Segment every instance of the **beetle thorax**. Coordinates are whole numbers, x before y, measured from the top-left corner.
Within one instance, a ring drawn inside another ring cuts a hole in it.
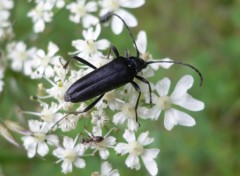
[[[137,72],[139,72],[143,69],[147,67],[147,63],[142,59],[137,57],[129,57],[129,59],[133,64],[136,71]]]

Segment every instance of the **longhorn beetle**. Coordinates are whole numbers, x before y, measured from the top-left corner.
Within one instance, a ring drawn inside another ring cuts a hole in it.
[[[120,56],[118,50],[112,45],[110,48],[110,52],[113,51],[116,58],[112,61],[105,65],[99,68],[97,68],[93,65],[85,60],[77,56],[71,57],[64,66],[65,70],[67,67],[73,58],[74,59],[94,69],[93,71],[78,80],[69,87],[64,96],[64,101],[69,102],[76,103],[81,102],[97,97],[93,102],[82,111],[70,112],[66,115],[73,114],[75,115],[86,112],[96,105],[100,101],[104,94],[112,90],[122,86],[128,83],[131,83],[138,93],[137,100],[135,106],[135,110],[136,122],[138,123],[137,109],[139,101],[141,95],[141,91],[139,85],[134,81],[134,77],[139,80],[148,85],[149,92],[150,96],[150,103],[152,103],[151,93],[152,93],[151,87],[149,82],[137,74],[140,72],[150,64],[159,63],[170,63],[179,64],[190,67],[197,72],[200,78],[200,86],[202,85],[203,79],[201,72],[196,68],[192,65],[181,62],[173,61],[151,61],[147,62],[140,58],[140,54],[133,36],[128,26],[124,20],[117,14],[110,12],[103,16],[100,21],[102,23],[106,22],[113,16],[118,17],[123,23],[127,29],[133,41],[133,43],[136,49],[136,56],[129,56],[127,49],[125,55],[126,56]]]

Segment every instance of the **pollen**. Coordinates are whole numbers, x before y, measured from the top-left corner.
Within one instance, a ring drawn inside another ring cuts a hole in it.
[[[144,150],[143,146],[138,142],[137,141],[133,141],[129,143],[128,149],[129,153],[131,153],[138,156],[143,154]]]
[[[96,51],[96,45],[95,41],[92,40],[88,40],[85,45],[85,47],[84,47],[86,52],[90,54],[97,52]]]
[[[75,161],[77,157],[75,152],[72,150],[68,150],[67,152],[66,150],[65,157],[64,156],[65,160],[68,160],[70,162],[74,162]]]
[[[123,111],[127,117],[131,118],[135,118],[135,110],[134,106],[133,106],[130,104],[127,104],[123,105]]]
[[[79,5],[77,8],[77,10],[76,10],[78,13],[79,14],[82,16],[84,16],[86,14],[86,10],[84,6],[83,5]]]
[[[170,109],[172,104],[171,98],[168,96],[161,96],[163,97],[159,97],[156,104],[159,108],[160,106],[160,109],[165,110]]]
[[[54,115],[50,112],[46,112],[48,111],[44,112],[41,114],[41,119],[47,122],[52,122],[52,121],[54,117]]]
[[[46,134],[42,133],[34,133],[34,137],[36,138],[38,142],[44,142],[46,138]]]
[[[118,0],[112,0],[108,2],[108,6],[111,10],[115,10],[119,9],[119,5],[120,7]]]

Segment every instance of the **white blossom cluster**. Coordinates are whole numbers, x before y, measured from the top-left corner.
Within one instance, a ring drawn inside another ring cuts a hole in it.
[[[0,125],[0,134],[10,142],[18,146],[20,145],[9,132],[12,131],[21,134],[23,145],[27,152],[28,157],[32,158],[38,155],[42,157],[51,154],[56,157],[56,163],[61,163],[62,173],[71,173],[74,167],[83,169],[88,164],[84,158],[98,155],[103,161],[100,171],[95,171],[91,175],[118,176],[118,170],[112,168],[111,164],[107,160],[111,158],[110,152],[121,155],[128,155],[125,162],[126,166],[132,169],[140,170],[142,162],[150,175],[158,175],[158,166],[155,160],[161,149],[155,148],[149,148],[148,145],[153,143],[155,138],[151,137],[151,130],[143,131],[136,121],[135,107],[138,94],[134,88],[129,84],[105,94],[103,98],[88,112],[75,115],[67,112],[81,111],[90,104],[92,100],[76,104],[65,102],[64,97],[65,92],[73,83],[93,70],[84,64],[73,62],[66,69],[62,67],[66,62],[58,53],[60,49],[55,42],[49,41],[46,50],[35,47],[28,47],[24,41],[12,41],[7,44],[5,52],[11,69],[39,81],[38,90],[32,98],[40,103],[40,111],[21,111],[22,115],[30,116],[34,119],[28,120],[28,129],[23,128],[20,124],[9,120]],[[46,25],[52,21],[56,11],[65,8],[70,11],[69,20],[83,26],[82,38],[71,41],[75,51],[70,53],[82,58],[98,68],[114,59],[113,55],[108,56],[105,51],[115,42],[100,37],[103,29],[99,22],[100,17],[109,12],[113,12],[121,16],[129,27],[137,26],[137,19],[126,9],[137,8],[144,4],[145,0],[107,0],[91,1],[79,0],[74,1],[58,0],[34,0],[36,6],[26,15],[33,20],[33,29],[34,33],[44,32]],[[192,76],[186,75],[180,79],[170,94],[171,82],[169,78],[162,78],[156,83],[150,83],[152,91],[152,105],[150,105],[150,96],[148,87],[145,83],[135,80],[140,87],[142,94],[137,111],[140,124],[148,120],[161,122],[161,114],[163,114],[164,127],[168,130],[172,130],[175,125],[192,126],[196,124],[194,118],[181,110],[186,109],[193,112],[203,110],[205,104],[188,94],[188,90],[193,86],[194,80]],[[146,61],[155,61],[147,49],[147,37],[145,31],[139,31],[135,42],[140,53],[140,57]],[[11,26],[11,23],[7,22],[9,15],[9,9],[13,8],[12,0],[1,0],[0,5],[0,14],[4,14],[6,22],[0,24],[0,36],[4,36],[7,32],[5,26]],[[164,63],[150,65],[140,73],[145,78],[154,77],[159,69],[168,69],[172,64]],[[123,32],[124,24],[114,15],[110,21],[111,29],[116,34]],[[3,88],[4,68],[0,68],[0,93]],[[65,135],[68,131],[78,131],[75,137]],[[84,124],[83,128],[79,128],[79,124]],[[170,61],[166,57],[164,61]],[[78,69],[72,69],[75,65]],[[117,136],[122,136],[122,139]]]
[[[12,25],[9,18],[10,18],[10,14],[9,10],[11,10],[13,8],[14,4],[12,0],[1,0],[0,3],[0,42],[6,38],[11,37],[12,37]]]

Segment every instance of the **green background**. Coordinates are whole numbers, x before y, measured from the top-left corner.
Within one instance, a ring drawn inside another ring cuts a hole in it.
[[[151,81],[155,82],[167,75],[173,82],[173,86],[184,74],[191,74],[196,78],[194,87],[190,91],[191,95],[205,102],[205,109],[200,112],[189,112],[197,121],[197,125],[191,128],[177,126],[170,132],[164,129],[162,116],[157,122],[147,122],[141,126],[143,132],[151,127],[151,134],[156,138],[149,148],[159,147],[161,151],[157,159],[159,170],[159,175],[203,175],[209,176],[240,175],[240,82],[239,78],[240,72],[240,0],[234,0],[177,0],[173,1],[165,0],[148,0],[144,6],[129,11],[137,17],[139,26],[132,30],[135,37],[139,30],[146,30],[148,39],[148,51],[152,53],[155,59],[169,57],[175,60],[185,62],[197,66],[204,75],[204,83],[202,87],[198,86],[198,76],[190,69],[177,65],[173,66],[168,70],[161,69]],[[45,32],[36,37],[32,32],[32,20],[26,17],[26,13],[34,4],[15,0],[15,6],[12,11],[11,18],[16,36],[16,40],[24,40],[28,45],[46,49],[49,39],[59,46],[61,55],[66,58],[69,51],[73,51],[71,40],[80,38],[82,29],[68,20],[69,12],[65,10],[58,11],[51,24],[47,24]],[[53,176],[62,175],[59,164],[55,165],[56,158],[52,157],[28,159],[23,148],[17,148],[6,142],[1,137],[0,142],[0,172],[7,176],[23,175],[36,176],[49,175]],[[17,109],[34,110],[33,103],[27,98],[36,93],[37,81],[33,81],[16,72],[7,69],[5,79],[5,86],[0,101],[0,110],[1,122],[5,119],[16,119]],[[107,38],[118,48],[120,53],[124,53],[125,48],[132,48],[132,42],[127,32],[122,33],[119,37],[109,32],[110,28],[103,28],[102,38]],[[113,167],[119,170],[121,175],[149,175],[141,162],[141,171],[139,172],[127,168],[124,163],[126,156],[118,157],[113,154],[109,160]],[[88,175],[93,171],[99,170],[100,159],[96,157],[86,159],[87,169],[75,169],[69,176]],[[131,54],[135,54],[134,50],[130,49]],[[1,48],[6,44],[2,43]]]

